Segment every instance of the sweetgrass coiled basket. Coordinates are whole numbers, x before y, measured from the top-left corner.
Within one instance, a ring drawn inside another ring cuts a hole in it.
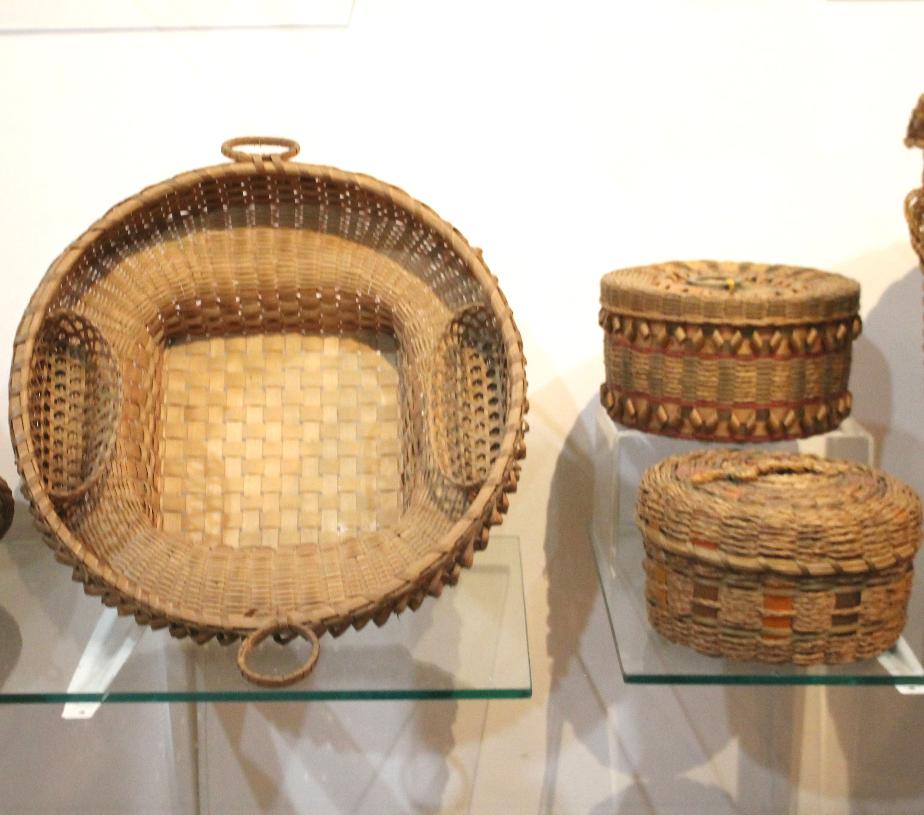
[[[822,459],[809,455],[772,453],[750,450],[709,450],[669,457],[646,471],[640,484],[635,515],[645,546],[646,595],[650,622],[663,636],[709,655],[752,661],[801,664],[840,663],[872,658],[893,645],[904,628],[913,575],[913,558],[921,543],[922,504],[912,489],[883,471],[848,462]]]
[[[480,256],[453,227],[399,189],[369,177],[292,161],[299,147],[292,141],[248,136],[222,145],[231,162],[190,172],[149,188],[110,210],[54,262],[32,298],[17,333],[10,385],[10,421],[17,461],[34,517],[59,560],[71,565],[87,591],[146,625],[200,641],[245,639],[237,658],[245,677],[262,685],[284,685],[307,675],[318,655],[318,636],[385,620],[455,581],[506,511],[525,453],[526,383],[521,339],[506,301]],[[253,647],[271,634],[281,642],[301,634],[315,646],[306,665],[286,675],[256,673],[246,662]]]
[[[694,261],[666,263],[613,271],[602,278],[599,321],[604,331],[605,381],[601,388],[601,401],[613,421],[648,432],[690,439],[759,442],[805,437],[835,429],[851,410],[852,397],[848,388],[852,343],[861,331],[858,283],[842,276],[807,268],[750,263]]]

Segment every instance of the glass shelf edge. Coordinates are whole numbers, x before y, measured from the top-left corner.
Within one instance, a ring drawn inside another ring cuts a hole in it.
[[[812,677],[794,676],[777,679],[766,676],[748,675],[731,676],[713,675],[678,675],[662,674],[656,675],[628,674],[622,671],[622,675],[626,684],[643,685],[674,685],[743,686],[810,687],[843,686],[866,686],[893,687],[902,685],[924,686],[924,680],[918,676],[909,678],[888,676],[828,676]]]
[[[479,690],[458,690],[382,691],[378,690],[360,691],[326,691],[283,693],[276,691],[260,691],[241,694],[205,694],[194,692],[156,693],[131,693],[119,692],[108,695],[77,693],[70,694],[60,693],[43,694],[17,693],[4,695],[0,701],[5,704],[119,703],[124,704],[139,703],[278,702],[392,701],[527,699],[532,698],[532,688],[522,688]]]

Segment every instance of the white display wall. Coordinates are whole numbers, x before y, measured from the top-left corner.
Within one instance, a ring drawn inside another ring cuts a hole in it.
[[[3,292],[0,298],[0,371],[8,372],[15,325],[44,270],[61,250],[112,204],[179,171],[217,162],[220,142],[233,135],[268,132],[300,140],[303,160],[371,173],[426,201],[477,245],[500,281],[522,330],[528,362],[532,426],[522,481],[504,528],[522,538],[534,695],[527,701],[213,705],[206,716],[207,768],[194,773],[190,710],[162,705],[106,705],[89,722],[63,722],[57,706],[0,707],[0,813],[152,813],[189,811],[201,799],[213,813],[680,813],[907,813],[924,811],[924,697],[901,697],[894,689],[642,688],[621,683],[587,536],[591,496],[592,415],[602,374],[602,336],[596,322],[599,277],[613,267],[676,258],[748,259],[815,265],[860,280],[865,331],[857,346],[852,382],[856,416],[876,435],[882,465],[924,492],[924,360],[922,356],[922,277],[907,240],[901,201],[921,176],[921,156],[901,146],[908,115],[924,85],[924,3],[820,0],[523,3],[357,0],[349,27],[291,30],[0,34],[0,218]],[[0,441],[0,475],[16,482],[10,441]],[[924,597],[916,597],[911,613],[924,613]]]

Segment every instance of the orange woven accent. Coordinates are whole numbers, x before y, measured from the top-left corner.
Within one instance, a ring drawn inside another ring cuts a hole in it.
[[[700,539],[695,539],[691,541],[693,546],[699,549],[714,550],[718,548],[717,544],[713,542]]]
[[[793,602],[792,597],[771,595],[767,594],[764,598],[763,603],[763,608],[768,611],[779,612],[791,612],[793,608]]]

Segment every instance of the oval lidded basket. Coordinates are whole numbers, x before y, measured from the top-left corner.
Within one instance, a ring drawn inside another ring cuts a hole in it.
[[[698,261],[676,262],[618,270],[602,278],[600,323],[604,330],[605,381],[601,388],[601,402],[614,421],[648,432],[690,439],[754,442],[799,438],[835,429],[850,412],[852,398],[848,388],[852,341],[860,334],[859,284],[842,276],[807,268],[747,263]]]
[[[17,462],[38,525],[60,560],[71,565],[87,590],[144,624],[199,641],[246,638],[237,658],[245,678],[262,685],[284,685],[307,675],[318,655],[318,636],[378,622],[441,591],[488,541],[489,527],[501,522],[525,454],[526,383],[521,339],[508,304],[480,256],[453,227],[399,189],[366,176],[292,161],[299,147],[289,140],[247,136],[222,145],[232,162],[189,172],[144,190],[111,210],[53,262],[28,306],[17,334],[10,385],[10,420]],[[313,644],[309,662],[290,675],[258,674],[246,664],[251,649],[270,634],[282,642],[300,634]]]
[[[913,558],[921,542],[922,502],[908,486],[882,471],[850,462],[752,450],[706,450],[667,458],[646,471],[640,484],[635,517],[645,545],[646,595],[650,622],[663,636],[709,655],[749,661],[801,664],[840,663],[872,658],[893,645],[904,628],[913,575]]]

